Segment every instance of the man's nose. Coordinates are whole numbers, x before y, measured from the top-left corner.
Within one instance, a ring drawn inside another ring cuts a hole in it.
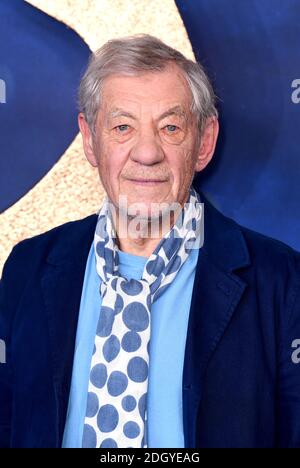
[[[156,135],[154,131],[140,132],[137,138],[136,143],[132,149],[130,154],[130,158],[134,161],[144,165],[152,165],[161,162],[164,158],[164,153],[160,143],[158,135]]]

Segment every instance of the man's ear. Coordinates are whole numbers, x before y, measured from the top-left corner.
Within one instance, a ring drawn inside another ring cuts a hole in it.
[[[196,173],[202,171],[208,164],[211,160],[213,156],[219,131],[219,125],[217,117],[210,117],[207,121],[201,137],[200,144],[198,151],[197,159],[195,169]]]
[[[84,152],[87,159],[93,167],[97,167],[98,166],[98,162],[96,157],[95,157],[93,145],[93,140],[91,131],[86,121],[83,113],[79,113],[78,118],[78,123],[81,134],[82,135],[83,145]]]

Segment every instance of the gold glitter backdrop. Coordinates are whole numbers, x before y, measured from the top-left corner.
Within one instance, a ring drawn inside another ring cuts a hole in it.
[[[27,194],[14,205],[0,215],[0,230],[1,234],[0,253],[0,275],[5,260],[14,245],[21,240],[49,230],[53,227],[68,221],[82,218],[99,210],[105,193],[99,182],[97,170],[92,168],[86,160],[82,149],[80,135],[77,135],[73,142],[59,160],[39,183],[34,186]],[[170,45],[178,49],[188,57],[194,59],[193,52],[180,16],[173,0],[100,0],[28,0],[29,3],[72,28],[78,33],[93,51],[97,49],[109,39],[139,33],[148,33],[158,37]]]

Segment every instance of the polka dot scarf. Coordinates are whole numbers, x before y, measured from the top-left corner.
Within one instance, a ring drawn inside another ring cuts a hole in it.
[[[128,280],[118,275],[118,248],[115,241],[115,235],[107,200],[100,211],[94,238],[97,271],[101,279],[100,293],[102,298],[102,304],[95,339],[94,353],[92,357],[82,446],[107,448],[146,447],[147,443],[145,435],[147,392],[148,384],[151,305],[165,290],[172,281],[187,258],[191,249],[198,246],[202,209],[198,193],[191,186],[189,198],[171,230],[164,236],[145,264],[141,280],[132,279]]]

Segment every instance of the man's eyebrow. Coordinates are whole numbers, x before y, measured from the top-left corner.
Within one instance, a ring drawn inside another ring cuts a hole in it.
[[[186,113],[183,108],[179,105],[177,105],[172,107],[163,113],[157,120],[161,120],[171,115],[176,115],[180,117],[186,117]]]
[[[114,118],[121,116],[129,117],[130,118],[135,120],[138,118],[132,114],[131,113],[120,108],[116,108],[109,112],[109,117]]]
[[[186,117],[186,113],[182,107],[178,105],[172,107],[159,116],[157,119],[159,121],[171,115],[176,115],[180,117]],[[121,116],[130,118],[137,121],[137,117],[129,112],[124,110],[120,108],[114,108],[109,114],[109,118],[114,118],[119,117]]]

